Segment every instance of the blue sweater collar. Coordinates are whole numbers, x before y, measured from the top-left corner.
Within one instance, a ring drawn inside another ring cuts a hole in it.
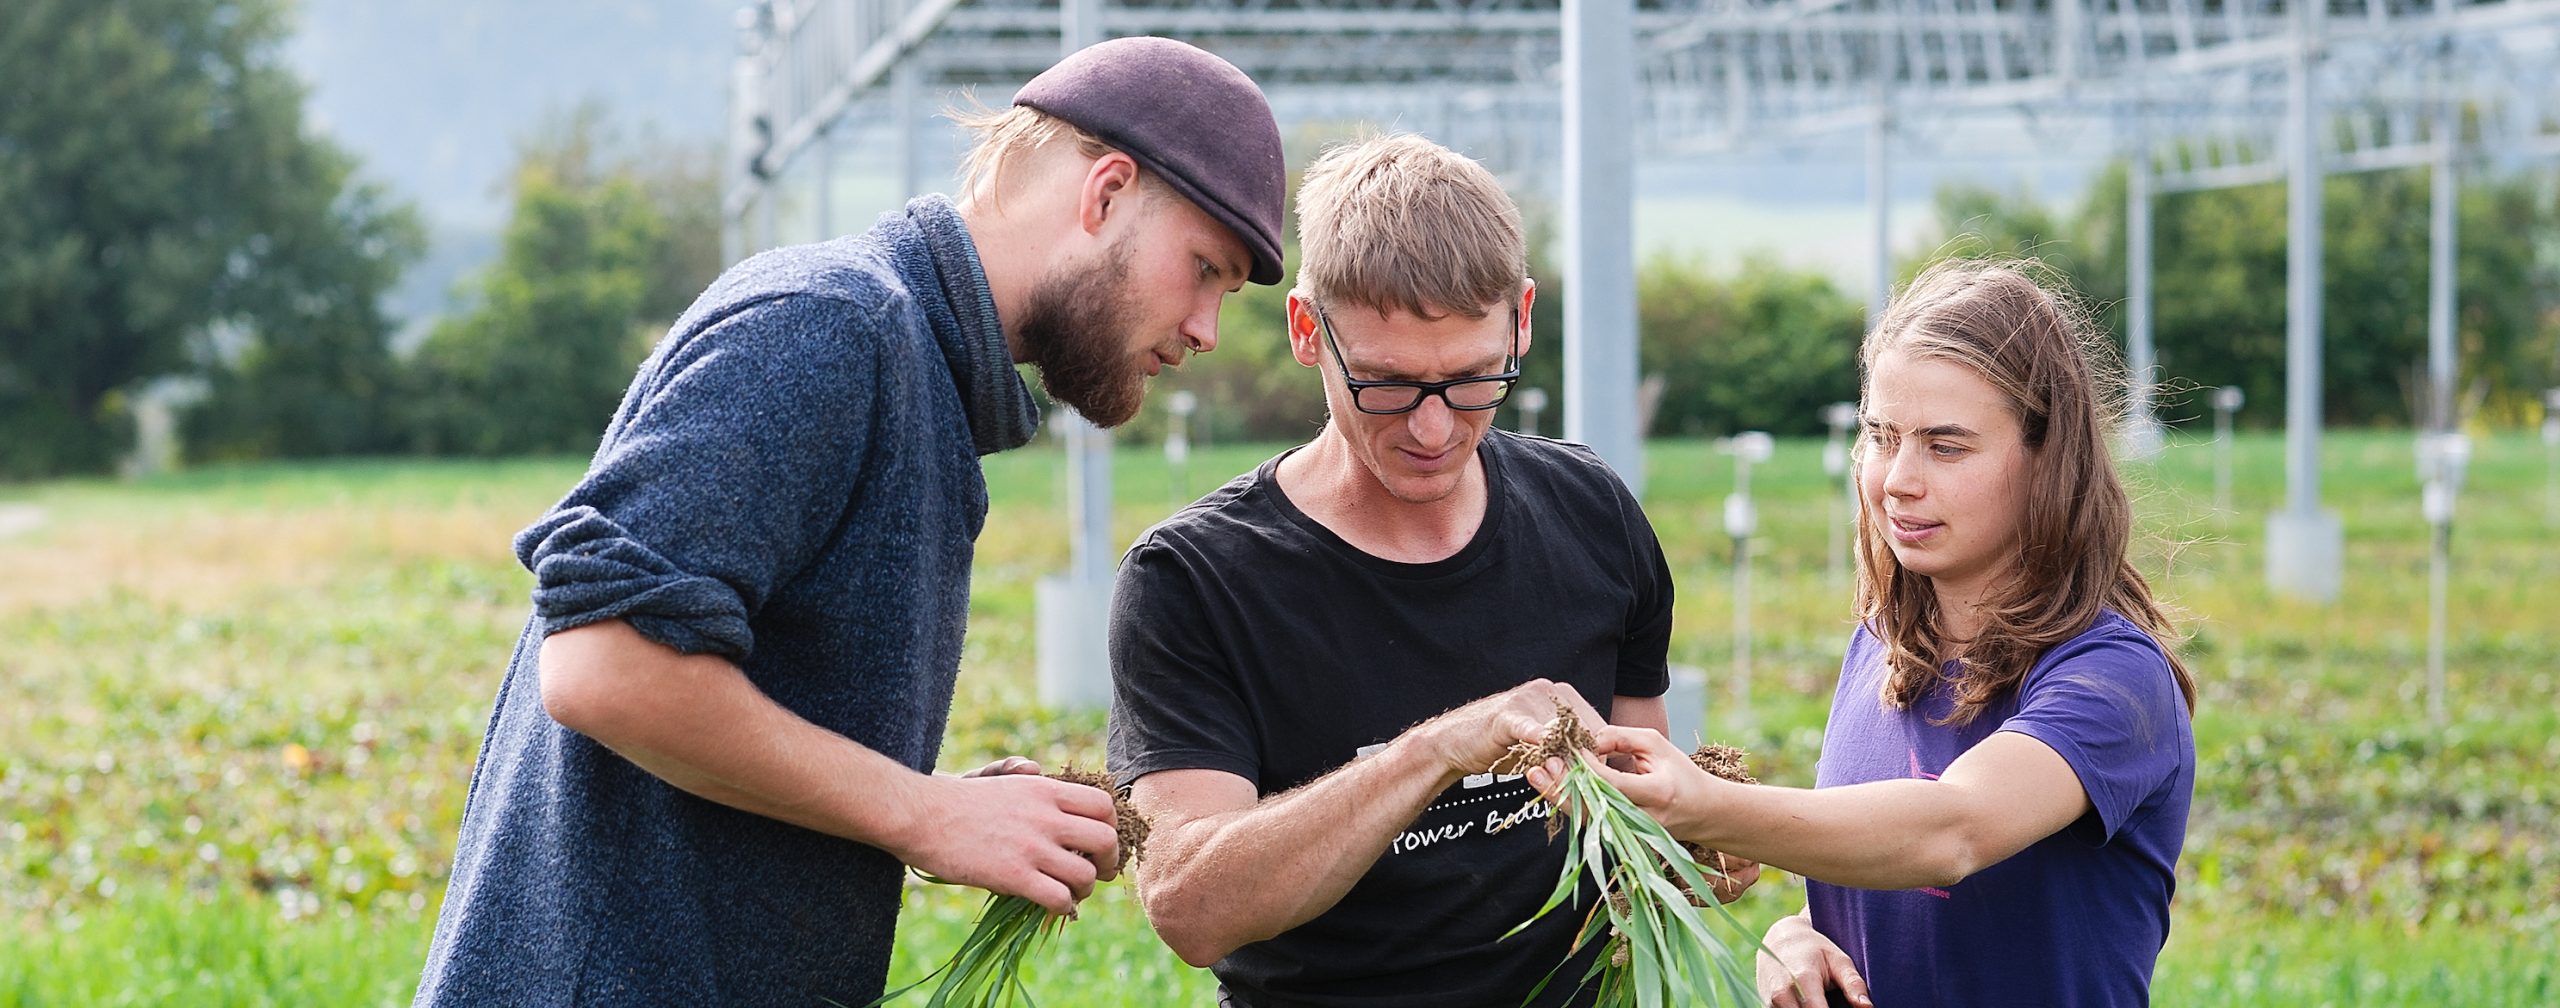
[[[996,312],[990,287],[964,220],[945,196],[924,195],[907,202],[905,212],[931,257],[943,298],[957,326],[947,329],[936,327],[936,338],[958,385],[977,454],[982,456],[1028,444],[1041,421],[1038,406],[1016,370]]]

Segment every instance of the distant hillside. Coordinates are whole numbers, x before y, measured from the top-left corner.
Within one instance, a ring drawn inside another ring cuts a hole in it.
[[[508,204],[502,187],[519,139],[552,114],[591,98],[603,102],[623,128],[676,140],[717,141],[723,134],[737,0],[299,0],[297,32],[285,55],[313,88],[307,108],[312,124],[361,157],[364,173],[418,204],[432,231],[432,249],[394,294],[392,311],[413,324],[443,310],[453,282],[491,259]]]

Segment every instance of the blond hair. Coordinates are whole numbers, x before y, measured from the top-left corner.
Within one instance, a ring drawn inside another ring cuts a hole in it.
[[[1479,319],[1520,293],[1527,271],[1526,243],[1520,210],[1489,171],[1476,162],[1415,134],[1387,134],[1333,147],[1306,169],[1298,196],[1300,247],[1298,293],[1321,304],[1350,304],[1385,312],[1398,308],[1421,319],[1438,319],[1452,312]]]
[[[1944,723],[1966,725],[1997,699],[2015,690],[2044,652],[2088,630],[2108,608],[2135,624],[2159,644],[2191,712],[2196,702],[2195,682],[2174,649],[2179,640],[2168,613],[2127,557],[2133,522],[2131,502],[2107,449],[2124,380],[2110,341],[2096,330],[2059,281],[2041,286],[2030,274],[2047,272],[2033,261],[1980,262],[1952,260],[1930,267],[1898,293],[1861,346],[1860,369],[1871,379],[1878,359],[1888,353],[1964,366],[1999,391],[2019,423],[2028,458],[2019,546],[2012,577],[1983,601],[1983,626],[1958,656],[1940,634],[1940,614],[1926,578],[1899,565],[1882,522],[1869,515],[1857,535],[1857,614],[1883,646],[1888,672],[1881,699],[1889,709],[1908,709],[1945,677],[1940,667],[1954,659],[1953,706]]]
[[[995,199],[1006,167],[1023,161],[1055,144],[1070,143],[1088,161],[1119,150],[1091,133],[1063,119],[1027,106],[1010,106],[1000,111],[973,104],[970,108],[955,108],[944,113],[956,124],[978,136],[964,160],[961,179],[963,199]],[[1141,184],[1150,187],[1163,184],[1152,172],[1140,171]]]

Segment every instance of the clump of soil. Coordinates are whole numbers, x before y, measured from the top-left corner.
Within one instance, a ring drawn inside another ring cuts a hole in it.
[[[1525,774],[1528,769],[1544,765],[1549,759],[1561,759],[1569,763],[1596,745],[1596,740],[1569,705],[1558,701],[1555,715],[1538,743],[1516,742],[1489,769],[1497,774]],[[1563,816],[1549,816],[1544,823],[1547,837],[1551,843],[1564,828]]]
[[[1609,967],[1616,969],[1625,969],[1631,964],[1631,943],[1621,931],[1613,926],[1610,931],[1607,948]],[[1619,918],[1627,917],[1631,912],[1632,903],[1624,891],[1612,889],[1606,897]],[[1678,885],[1678,880],[1675,874],[1673,881]]]
[[[1731,746],[1705,743],[1690,755],[1692,762],[1707,773],[1729,781],[1750,784],[1760,783],[1747,770],[1747,751]]]
[[[1520,774],[1551,759],[1571,760],[1596,745],[1596,740],[1569,705],[1558,702],[1554,719],[1549,724],[1539,743],[1517,742],[1491,767],[1492,772],[1503,774]]]
[[[1717,744],[1703,744],[1690,755],[1692,763],[1708,774],[1730,781],[1747,784],[1758,784],[1758,780],[1749,772],[1747,764],[1748,752],[1737,747]],[[1696,863],[1712,866],[1720,874],[1726,872],[1726,861],[1722,854],[1685,841],[1682,845]],[[1675,875],[1673,881],[1688,895],[1693,905],[1705,906],[1705,898],[1687,890],[1686,883]]]
[[[1117,786],[1107,772],[1082,770],[1071,765],[1059,771],[1045,775],[1052,779],[1089,786],[1111,795],[1115,805],[1115,824],[1124,867],[1140,859],[1150,830],[1150,824],[1134,807],[1126,790]]]

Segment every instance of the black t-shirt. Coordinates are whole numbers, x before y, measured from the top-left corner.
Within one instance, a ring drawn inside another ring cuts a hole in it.
[[[1109,729],[1109,761],[1124,782],[1159,770],[1209,768],[1246,777],[1266,798],[1313,780],[1437,713],[1540,677],[1571,683],[1604,715],[1613,695],[1654,696],[1665,691],[1673,586],[1659,544],[1633,497],[1587,447],[1493,430],[1479,442],[1490,504],[1475,537],[1452,557],[1421,565],[1388,561],[1360,551],[1306,515],[1278,489],[1275,457],[1147,532],[1124,558],[1115,589],[1110,638],[1115,694]],[[1583,915],[1567,907],[1507,941],[1500,936],[1533,914],[1558,881],[1564,852],[1535,817],[1497,828],[1535,796],[1518,777],[1486,775],[1464,779],[1434,801],[1334,908],[1286,934],[1241,948],[1212,967],[1229,999],[1250,1006],[1517,1005],[1544,976],[1557,971],[1540,1004],[1565,1003],[1597,949],[1556,970]]]

